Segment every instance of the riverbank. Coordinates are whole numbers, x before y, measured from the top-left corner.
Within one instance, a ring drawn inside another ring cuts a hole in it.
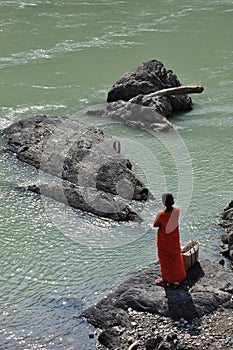
[[[233,270],[233,199],[224,210],[222,214],[222,222],[220,222],[220,225],[224,228],[224,232],[221,238],[223,243],[222,247],[221,245],[222,251],[222,255],[230,259],[231,263],[231,267]]]
[[[230,347],[233,342],[232,334],[233,308],[233,273],[219,264],[201,258],[188,272],[186,280],[181,285],[169,285],[165,288],[155,285],[155,279],[160,275],[159,264],[152,265],[138,273],[121,284],[114,292],[109,294],[95,305],[84,311],[83,316],[93,325],[101,331],[98,337],[99,349],[131,350],[136,349],[158,349],[162,350],[171,349],[225,349]]]

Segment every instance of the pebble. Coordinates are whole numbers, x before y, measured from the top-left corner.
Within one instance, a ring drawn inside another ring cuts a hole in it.
[[[137,326],[137,322],[131,322],[131,324],[133,327]]]
[[[128,340],[128,344],[131,344],[135,342],[135,339],[133,337],[129,337]]]
[[[174,321],[169,318],[159,316],[127,309],[128,310],[131,322],[131,326],[123,332],[120,336],[121,343],[118,349],[123,350],[129,350],[129,346],[136,344],[130,349],[144,350],[148,348],[152,338],[153,340],[159,342],[155,349],[162,348],[160,349],[204,350],[233,349],[233,309],[228,309],[218,310],[208,315],[188,321],[183,318],[179,320]],[[98,344],[97,349],[106,350],[102,345]]]

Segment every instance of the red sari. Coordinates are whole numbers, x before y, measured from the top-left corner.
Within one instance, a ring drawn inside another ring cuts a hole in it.
[[[180,282],[186,278],[186,271],[180,245],[179,224],[179,215],[180,209],[177,207],[170,212],[163,210],[159,211],[155,219],[153,226],[155,227],[159,227],[157,237],[158,256],[160,264],[162,277],[165,280],[170,283]]]

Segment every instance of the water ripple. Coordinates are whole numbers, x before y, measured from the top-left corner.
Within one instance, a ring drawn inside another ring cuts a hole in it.
[[[67,40],[61,43],[56,44],[54,47],[47,49],[36,49],[25,52],[12,53],[9,57],[0,57],[0,68],[25,64],[35,61],[40,60],[50,60],[56,58],[60,54],[62,54],[70,52],[74,52],[86,49],[95,47],[102,48],[108,48],[118,46],[124,47],[128,47],[132,45],[137,45],[136,42],[124,40],[116,41],[115,42],[109,39],[104,38],[97,38],[97,37],[90,40],[85,41],[81,42],[76,42],[72,40]]]
[[[1,75],[2,106],[0,110],[0,129],[27,115],[51,112],[71,115],[84,106],[104,100],[111,85],[124,71],[129,70],[148,58],[154,57],[165,61],[166,66],[182,74],[187,81],[201,81],[205,86],[205,93],[194,100],[194,108],[189,114],[175,115],[173,121],[191,154],[194,185],[191,203],[180,225],[182,243],[191,238],[200,239],[200,255],[215,260],[219,259],[218,247],[221,228],[216,225],[216,218],[219,212],[232,198],[232,138],[233,112],[231,103],[232,61],[230,17],[232,10],[232,0],[199,2],[190,2],[162,1],[136,2],[107,0],[99,1],[1,0],[0,7],[2,44],[0,61]],[[1,299],[0,330],[1,347],[9,350],[36,349],[95,349],[95,344],[88,337],[90,330],[79,317],[81,310],[96,302],[114,288],[128,276],[157,259],[156,231],[150,227],[156,211],[161,208],[160,203],[153,202],[147,207],[134,202],[133,207],[144,215],[145,221],[141,226],[134,223],[121,224],[72,210],[54,202],[48,203],[53,211],[51,216],[44,200],[37,195],[20,190],[15,187],[39,181],[38,172],[31,167],[18,161],[15,156],[5,153],[6,141],[0,138],[0,238],[1,254],[0,295]],[[165,174],[167,187],[174,191],[177,186],[176,170],[170,156],[150,137],[144,132],[114,123],[107,125],[98,119],[97,124],[107,133],[120,138],[125,135],[128,140],[141,141],[153,157],[157,158]],[[161,179],[153,162],[134,148],[132,153],[139,158],[132,163],[136,172],[144,181],[148,179],[151,187],[161,189]],[[113,246],[109,244],[118,240],[120,244]],[[140,158],[145,163],[140,167]]]

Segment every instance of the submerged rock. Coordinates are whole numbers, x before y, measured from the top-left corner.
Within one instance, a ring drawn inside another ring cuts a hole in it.
[[[188,270],[186,281],[176,288],[171,285],[165,288],[155,285],[155,279],[160,276],[160,268],[158,264],[145,269],[124,282],[112,293],[100,301],[94,306],[84,311],[83,315],[92,325],[103,330],[108,333],[109,339],[109,344],[118,344],[118,349],[123,349],[120,343],[122,339],[132,332],[136,325],[132,320],[131,315],[139,312],[146,315],[149,313],[157,316],[170,318],[183,324],[187,324],[193,320],[197,320],[215,310],[232,307],[233,287],[233,277],[232,273],[216,263],[201,259],[200,263],[198,262]],[[124,328],[125,336],[121,337],[118,331],[118,335],[114,335],[111,330],[120,330]],[[161,319],[154,317],[153,322],[156,330],[156,321],[161,322]],[[140,317],[143,328],[143,314]]]
[[[101,191],[97,191],[92,188],[85,188],[68,183],[64,183],[62,184],[58,184],[53,186],[46,184],[28,186],[28,190],[35,193],[48,197],[72,207],[84,211],[97,215],[97,216],[109,218],[116,221],[142,221],[139,215],[133,211],[121,197],[117,196],[113,196],[112,194]]]
[[[8,144],[8,150],[15,153],[18,159],[31,165],[45,172],[67,181],[76,185],[76,187],[65,185],[64,190],[67,196],[67,202],[74,207],[100,215],[105,212],[107,216],[114,219],[130,220],[135,218],[135,214],[128,208],[127,204],[132,200],[146,201],[150,195],[149,191],[132,171],[132,166],[128,158],[120,153],[120,143],[104,133],[99,129],[76,120],[59,117],[50,117],[42,115],[25,118],[11,125],[3,131]],[[63,191],[47,188],[45,192],[50,196],[56,200],[55,192],[61,193]],[[120,212],[116,215],[116,208],[120,208]],[[94,202],[96,204],[95,208],[91,208]],[[110,215],[110,208],[112,208],[112,215]],[[83,194],[88,192],[84,199]]]
[[[141,95],[127,102],[121,100],[107,104],[105,109],[91,109],[87,111],[87,114],[92,115],[98,117],[112,119],[121,123],[126,124],[131,126],[149,130],[157,132],[165,132],[170,131],[174,129],[172,125],[166,118],[163,114],[167,115],[169,109],[168,104],[164,103],[165,97],[157,98],[157,103],[155,103],[156,98],[148,98],[148,100],[155,102],[151,105],[147,106],[146,102],[144,105],[144,96]]]

